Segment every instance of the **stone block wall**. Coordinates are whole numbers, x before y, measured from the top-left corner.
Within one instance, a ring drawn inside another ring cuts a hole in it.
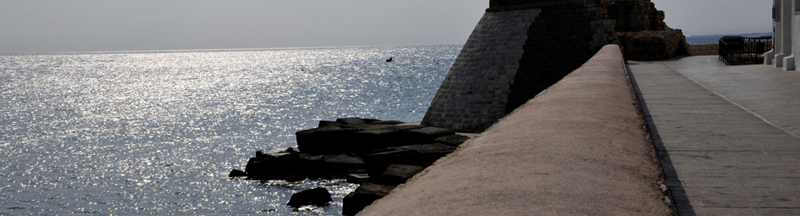
[[[598,19],[598,5],[595,0],[492,0],[488,9],[476,27],[437,93],[422,122],[426,125],[467,132],[481,132],[540,92],[583,64],[604,45],[619,42],[614,31],[614,20]]]
[[[437,93],[423,120],[423,124],[433,126],[454,129],[462,131],[481,131],[506,114],[505,109],[512,82],[520,67],[519,62],[525,52],[524,46],[528,40],[528,33],[531,25],[542,10],[539,9],[520,10],[485,13],[475,28]]]
[[[509,113],[526,102],[537,94],[560,80],[568,74],[579,67],[594,55],[603,45],[616,42],[612,27],[613,23],[609,20],[597,20],[597,6],[592,4],[582,6],[562,5],[544,8],[541,13],[528,32],[528,40],[524,47],[525,53],[520,61],[520,67],[514,79],[505,109],[505,113]]]

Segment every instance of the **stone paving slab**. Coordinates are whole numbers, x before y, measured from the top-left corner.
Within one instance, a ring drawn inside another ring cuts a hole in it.
[[[800,112],[800,72],[786,72],[767,65],[727,66],[717,61],[716,56],[699,56],[654,62],[628,62],[632,80],[637,86],[646,107],[645,119],[654,125],[654,137],[667,177],[667,184],[675,197],[679,215],[800,215]]]

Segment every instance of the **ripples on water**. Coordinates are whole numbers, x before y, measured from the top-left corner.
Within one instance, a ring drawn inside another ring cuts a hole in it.
[[[357,187],[342,181],[307,181],[296,183],[277,181],[263,184],[253,181],[228,179],[227,174],[233,168],[242,169],[255,150],[296,145],[294,131],[315,127],[318,121],[352,116],[409,121],[419,121],[458,53],[460,46],[415,46],[231,51],[69,54],[57,55],[0,55],[0,194],[0,214],[247,214],[338,214],[341,210],[341,198]],[[319,186],[327,187],[336,200],[332,206],[295,211],[285,206],[292,193]],[[394,57],[395,62],[385,63],[387,57]]]

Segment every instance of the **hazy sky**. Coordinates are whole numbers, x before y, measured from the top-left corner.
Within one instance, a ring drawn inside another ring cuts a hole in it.
[[[0,53],[21,53],[99,51],[193,49],[210,49],[386,45],[463,44],[488,5],[489,0],[405,0],[401,1],[373,0],[245,0],[223,1],[191,0],[139,0],[119,1],[97,0],[0,0]],[[658,8],[665,11],[667,24],[671,27],[683,29],[686,35],[764,32],[771,31],[771,0],[653,0]]]

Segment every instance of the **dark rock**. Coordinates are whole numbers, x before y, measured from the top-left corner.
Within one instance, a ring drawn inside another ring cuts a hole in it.
[[[400,126],[395,126],[392,128],[397,129],[403,131],[407,131],[411,130],[424,128],[426,126],[418,125],[398,125]]]
[[[345,179],[346,179],[347,182],[355,184],[362,184],[370,180],[370,178],[369,174],[365,173],[354,173],[352,174],[348,174]]]
[[[310,178],[318,178],[327,179],[331,178],[332,174],[331,170],[326,166],[324,165],[323,161],[324,155],[315,155],[304,153],[299,153],[298,156],[301,160],[302,173],[305,173],[306,176]]]
[[[430,127],[425,127],[423,128],[410,130],[405,133],[408,139],[409,139],[413,142],[420,143],[433,143],[436,138],[444,136],[453,135],[456,133],[451,130],[442,128]]]
[[[322,120],[324,121],[320,121],[318,126],[319,128],[328,127],[341,127],[345,125],[345,124],[334,121],[328,121]]]
[[[366,122],[371,124],[372,123],[379,121],[382,121],[378,119],[364,118],[362,118],[363,121],[367,121]]]
[[[331,154],[348,152],[357,148],[357,146],[351,146],[355,143],[348,142],[356,131],[360,131],[359,129],[353,128],[325,127],[299,131],[296,134],[298,147],[301,152],[315,154]]]
[[[290,199],[290,201],[286,204],[296,208],[307,205],[322,206],[326,206],[331,201],[333,201],[329,192],[324,188],[316,188],[312,189],[306,190],[293,194]]]
[[[420,144],[418,145],[412,145],[392,147],[378,150],[370,153],[365,156],[364,159],[367,164],[367,170],[370,175],[376,176],[380,176],[390,164],[402,164],[422,166],[428,166],[430,165],[440,158],[454,151],[456,147],[440,144]]]
[[[340,154],[336,155],[324,155],[322,161],[326,164],[331,166],[350,167],[363,167],[364,163],[364,162],[360,157],[347,155],[345,154]]]
[[[304,168],[304,163],[300,158],[298,153],[288,153],[270,154],[262,152],[259,157],[250,158],[246,166],[246,171],[251,179],[266,180],[294,180],[301,177],[304,178],[299,172]]]
[[[242,177],[246,177],[249,175],[245,172],[237,169],[234,169],[230,172],[229,177],[232,178]]]
[[[366,183],[360,186],[353,192],[344,197],[343,202],[343,215],[354,215],[361,211],[361,210],[375,201],[387,195],[392,190],[396,187],[392,185],[385,185]]]
[[[256,157],[259,158],[276,158],[288,155],[294,153],[298,153],[292,148],[288,148],[286,149],[278,149],[260,150],[256,152]]]
[[[373,151],[377,149],[393,146],[401,144],[404,133],[400,130],[391,128],[385,128],[383,129],[377,129],[361,131],[355,132],[351,140],[355,146],[359,147],[352,152],[359,153],[365,153]]]
[[[350,173],[361,173],[365,172],[365,166],[364,161],[359,157],[343,154],[337,155],[324,155],[322,161],[325,167],[327,172],[330,173],[331,177],[343,177]]]
[[[388,125],[394,125],[403,124],[406,122],[394,120],[387,120],[385,121],[376,121],[369,123],[371,124]]]
[[[340,118],[335,121],[346,125],[355,125],[368,124],[370,121],[364,119],[358,118]]]
[[[393,164],[388,166],[379,179],[381,183],[397,185],[405,182],[412,177],[426,168],[422,166],[409,165],[397,164]]]
[[[455,134],[457,135],[452,135],[440,137],[435,139],[435,142],[438,143],[447,145],[455,147],[459,146],[469,139],[469,137],[467,136],[461,135]]]

